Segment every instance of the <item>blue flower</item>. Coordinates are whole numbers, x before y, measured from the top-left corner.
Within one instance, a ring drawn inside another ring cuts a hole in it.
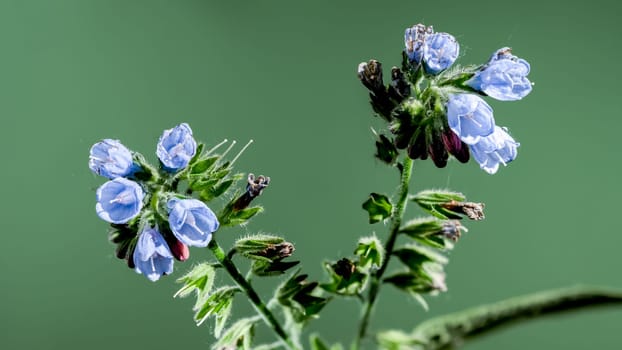
[[[105,139],[91,146],[89,158],[89,167],[95,174],[112,179],[119,177],[125,177],[130,175],[141,168],[139,166],[133,163],[132,155],[129,149],[128,149],[117,140],[109,139]]]
[[[96,196],[97,200],[96,209],[97,215],[102,219],[108,222],[118,224],[125,223],[140,213],[142,206],[142,201],[144,197],[144,193],[140,185],[133,181],[120,177],[105,183],[97,189]]]
[[[429,73],[436,74],[450,67],[454,63],[458,56],[459,52],[459,44],[453,36],[447,33],[435,33],[426,36],[423,48],[423,60],[427,72]]]
[[[157,281],[162,275],[171,274],[173,270],[173,257],[167,244],[161,234],[154,228],[146,228],[140,235],[137,242],[133,256],[133,260],[135,267],[135,271],[144,275],[151,281]]]
[[[175,127],[164,131],[157,144],[157,155],[166,170],[173,172],[177,171],[186,167],[191,159],[196,153],[197,144],[192,135],[192,131],[188,124],[183,123]]]
[[[508,134],[506,129],[495,125],[495,131],[490,135],[481,139],[475,144],[470,146],[472,153],[474,159],[479,163],[481,168],[490,174],[496,173],[500,164],[506,165],[517,157],[517,149],[520,144],[518,143]]]
[[[412,27],[405,30],[404,40],[405,42],[405,51],[408,57],[411,62],[421,63],[423,55],[423,48],[426,36],[433,33],[433,27],[427,27],[422,24],[417,24]]]
[[[464,143],[471,145],[477,143],[480,139],[493,133],[495,125],[492,108],[481,98],[473,94],[450,94],[447,106],[447,114],[448,124],[452,131],[457,134]]]
[[[169,225],[176,238],[183,243],[189,246],[203,247],[207,246],[211,239],[212,233],[216,231],[219,227],[219,223],[215,214],[201,201],[194,199],[183,199],[173,198],[166,203],[169,210]]]
[[[489,96],[502,101],[512,101],[521,99],[531,92],[532,88],[532,84],[527,78],[530,68],[528,62],[511,54],[511,49],[506,47],[498,50],[494,53],[490,59],[466,84],[476,90],[484,93]]]

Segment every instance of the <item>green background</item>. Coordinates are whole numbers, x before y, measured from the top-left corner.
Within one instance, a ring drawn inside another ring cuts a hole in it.
[[[155,161],[155,144],[163,129],[188,121],[198,139],[213,145],[225,138],[255,142],[237,162],[238,170],[270,175],[273,181],[260,200],[267,211],[244,229],[223,231],[219,239],[227,246],[239,235],[259,231],[283,234],[297,246],[296,255],[313,278],[323,278],[320,261],[350,254],[358,237],[374,232],[382,238],[387,230],[380,224],[369,226],[360,205],[370,191],[391,193],[397,185],[396,173],[374,160],[371,126],[382,127],[368,106],[366,92],[355,77],[358,63],[375,57],[387,67],[399,64],[404,28],[420,21],[456,36],[461,45],[460,64],[481,63],[499,47],[508,46],[532,64],[533,93],[519,103],[490,101],[498,124],[507,126],[521,145],[518,159],[492,177],[475,165],[451,162],[446,169],[435,169],[430,162],[416,162],[412,189],[447,187],[464,192],[471,200],[486,202],[486,221],[467,224],[470,229],[451,255],[448,278],[449,292],[430,300],[431,311],[425,313],[414,301],[387,286],[383,291],[372,327],[376,330],[394,327],[408,330],[427,317],[518,294],[579,283],[622,287],[620,247],[620,141],[620,8],[614,1],[505,1],[247,1],[54,1],[0,0],[0,102],[2,166],[2,235],[0,305],[0,349],[154,349],[209,348],[210,326],[194,327],[190,300],[174,300],[175,280],[195,262],[208,257],[207,252],[193,248],[191,261],[176,265],[175,274],[154,284],[117,261],[106,237],[107,225],[95,216],[95,189],[105,181],[91,174],[87,166],[89,146],[103,138],[116,138]],[[552,318],[510,328],[467,344],[464,349],[618,349],[622,340],[622,309],[602,309]],[[351,341],[358,317],[358,304],[353,301],[336,301],[309,327],[331,341]],[[234,305],[237,316],[251,311],[242,298]],[[277,279],[259,282],[261,291],[271,291]],[[259,328],[260,339],[272,340],[267,330]],[[411,205],[408,216],[418,215]]]

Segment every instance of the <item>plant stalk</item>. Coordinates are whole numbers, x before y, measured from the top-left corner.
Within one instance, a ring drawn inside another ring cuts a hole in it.
[[[364,337],[366,336],[372,311],[375,305],[382,281],[382,278],[388,266],[401,224],[403,215],[406,207],[408,195],[408,189],[412,171],[413,161],[406,156],[401,170],[400,183],[397,194],[398,198],[397,202],[394,207],[391,218],[390,230],[388,238],[385,244],[385,257],[380,267],[371,277],[371,283],[368,297],[364,305],[364,309],[359,326],[358,335],[353,346],[353,350],[358,350]]]
[[[239,271],[231,259],[219,245],[213,237],[208,246],[210,250],[236,283],[245,293],[257,312],[263,319],[265,323],[269,326],[283,343],[286,348],[290,350],[297,350],[297,347],[293,343],[276,318],[259,296],[252,286]]]

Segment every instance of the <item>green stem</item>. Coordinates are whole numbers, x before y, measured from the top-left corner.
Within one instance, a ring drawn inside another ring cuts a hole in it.
[[[292,350],[297,349],[272,312],[268,308],[248,281],[244,277],[237,268],[233,262],[216,241],[214,238],[209,243],[208,247],[212,252],[217,260],[220,262],[235,282],[246,294],[258,313],[269,327],[274,331],[284,344],[286,348]]]
[[[410,158],[405,157],[401,171],[400,183],[397,195],[398,199],[393,209],[391,220],[389,236],[385,244],[385,258],[380,267],[371,277],[371,284],[367,300],[364,306],[363,314],[359,326],[358,336],[355,341],[353,349],[359,349],[361,344],[362,340],[366,335],[369,324],[370,317],[377,299],[381,284],[383,275],[388,266],[401,224],[403,215],[405,210],[408,196],[408,189],[412,171],[413,162]]]

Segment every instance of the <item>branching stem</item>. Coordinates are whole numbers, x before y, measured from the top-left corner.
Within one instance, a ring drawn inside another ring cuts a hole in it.
[[[273,314],[259,296],[252,286],[239,271],[231,259],[216,241],[214,238],[209,243],[208,247],[216,258],[229,274],[238,286],[244,291],[248,298],[255,308],[257,312],[280,339],[285,347],[290,350],[298,350]]]

